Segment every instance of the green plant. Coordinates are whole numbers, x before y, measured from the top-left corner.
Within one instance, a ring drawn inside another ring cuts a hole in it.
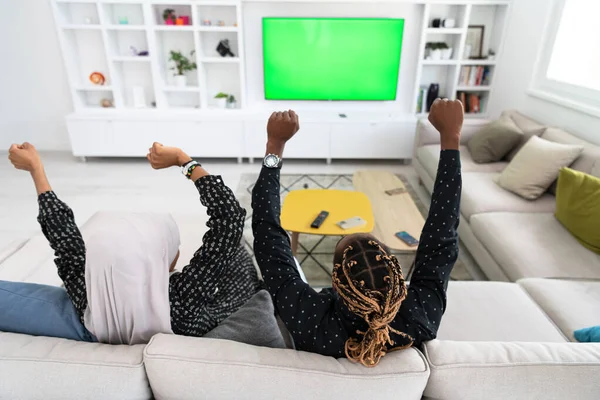
[[[236,101],[235,97],[233,95],[229,95],[227,99],[227,102],[230,103],[235,103]]]
[[[450,47],[446,44],[448,43],[443,42],[439,42],[437,43],[438,47],[437,48],[441,50],[447,49]]]
[[[166,23],[167,20],[175,20],[176,17],[174,9],[165,9],[163,12],[163,19]]]
[[[214,97],[218,99],[221,98],[229,98],[229,95],[222,92],[219,93]]]
[[[179,51],[170,51],[170,61],[173,61],[175,63],[175,67],[171,68],[171,70],[176,70],[178,75],[183,75],[187,71],[191,71],[197,69],[197,64],[191,61]],[[191,50],[190,57],[193,57],[196,52]]]

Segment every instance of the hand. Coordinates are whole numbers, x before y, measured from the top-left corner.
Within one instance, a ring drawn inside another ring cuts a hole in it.
[[[148,153],[147,157],[153,169],[162,169],[177,166],[181,166],[192,159],[184,153],[181,149],[174,147],[170,147],[164,146],[158,142],[154,142]]]
[[[441,138],[441,143],[442,149],[453,149],[458,150],[460,145],[460,138],[464,117],[463,104],[458,100],[451,101],[446,99],[436,99],[433,104],[429,113],[429,120],[435,128],[439,131]]]
[[[28,171],[28,172],[32,173],[43,168],[43,166],[39,154],[33,145],[25,141],[22,145],[12,144],[9,150],[9,160],[16,169]]]
[[[294,111],[290,110],[285,112],[274,112],[270,118],[267,125],[268,141],[274,144],[283,145],[295,135],[300,128],[298,115]]]

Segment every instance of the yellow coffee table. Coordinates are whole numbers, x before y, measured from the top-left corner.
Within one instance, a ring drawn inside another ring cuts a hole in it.
[[[281,214],[281,225],[286,230],[292,232],[292,253],[296,254],[298,246],[299,233],[318,235],[343,236],[355,233],[367,233],[373,230],[375,223],[370,200],[364,193],[351,191],[322,189],[294,190],[288,194],[284,201]],[[336,223],[352,217],[360,217],[368,223],[364,226],[346,230],[340,228]],[[321,211],[329,211],[329,216],[318,229],[311,228],[312,223]]]

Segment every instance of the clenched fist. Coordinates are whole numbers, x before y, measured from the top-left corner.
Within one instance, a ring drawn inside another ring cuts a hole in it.
[[[295,135],[300,128],[298,115],[294,111],[290,110],[285,112],[274,112],[270,118],[267,125],[268,141],[272,143],[283,145]]]
[[[12,144],[9,150],[9,160],[16,169],[23,170],[30,172],[33,172],[42,168],[42,163],[38,153],[34,146],[31,143],[26,142],[20,145]]]
[[[148,153],[147,157],[153,169],[162,169],[177,166],[181,166],[192,159],[184,153],[181,149],[174,147],[168,147],[156,142],[154,142]]]
[[[441,145],[442,149],[453,149],[458,150],[460,145],[460,138],[464,117],[464,112],[462,103],[458,100],[451,101],[446,99],[442,100],[438,98],[432,105],[429,114],[429,120],[435,128],[439,131],[441,138]]]

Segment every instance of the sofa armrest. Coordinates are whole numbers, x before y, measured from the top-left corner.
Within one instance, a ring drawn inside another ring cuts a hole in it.
[[[431,375],[424,395],[431,398],[458,399],[464,400],[475,399],[531,399],[535,398],[552,399],[600,399],[600,387],[597,383],[597,378],[600,373],[600,344],[512,342],[467,342],[436,340],[424,344],[424,352],[431,369]]]
[[[427,119],[419,119],[417,123],[413,157],[416,158],[416,151],[421,147],[427,145],[440,143],[440,137],[438,132]],[[465,120],[461,134],[461,145],[466,144],[473,134],[478,131],[481,127],[489,122],[489,120],[483,119],[478,119],[474,120]]]

